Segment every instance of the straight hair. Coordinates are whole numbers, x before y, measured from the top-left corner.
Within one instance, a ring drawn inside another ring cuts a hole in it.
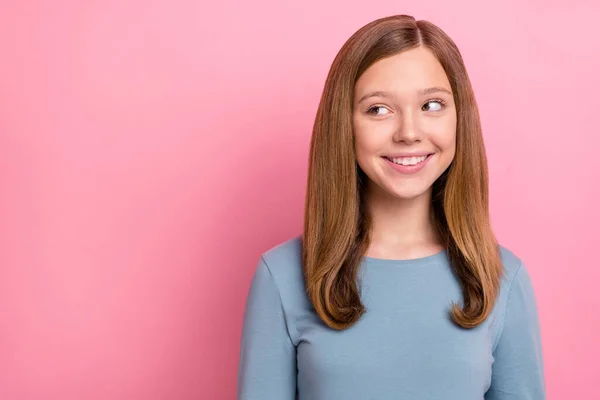
[[[367,177],[357,164],[352,121],[352,106],[356,81],[375,61],[421,46],[430,50],[441,64],[450,82],[457,110],[456,151],[454,161],[433,184],[432,207],[436,227],[447,249],[452,269],[461,284],[463,305],[453,302],[449,308],[451,319],[463,328],[474,328],[486,319],[493,308],[504,272],[497,243],[490,223],[488,199],[488,168],[478,109],[472,87],[460,52],[450,37],[432,23],[406,15],[395,15],[376,20],[362,27],[347,40],[334,59],[326,80],[316,115],[311,138],[302,241],[302,261],[307,294],[316,312],[325,324],[340,331],[353,325],[367,311],[361,301],[358,274],[359,267],[370,243],[371,220],[364,203],[364,190]]]

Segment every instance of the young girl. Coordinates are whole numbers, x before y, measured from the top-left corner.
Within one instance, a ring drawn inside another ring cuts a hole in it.
[[[252,281],[244,314],[237,396],[238,400],[350,400],[354,399],[535,400],[546,399],[539,321],[532,283],[522,260],[495,240],[489,218],[487,162],[475,97],[459,49],[445,33],[433,24],[402,14],[373,21],[356,32],[342,47],[329,72],[316,116],[311,143],[303,234],[262,253]]]

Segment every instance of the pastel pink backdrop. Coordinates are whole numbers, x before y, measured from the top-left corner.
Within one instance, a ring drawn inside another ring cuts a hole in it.
[[[600,323],[598,240],[600,163],[599,99],[600,42],[595,39],[600,6],[592,1],[509,1],[489,3],[478,1],[401,1],[355,2],[341,1],[263,2],[131,1],[40,1],[2,2],[0,16],[0,334],[0,399],[90,400],[234,399],[242,316],[248,285],[261,252],[301,232],[308,148],[313,119],[328,68],[341,45],[359,26],[384,15],[406,13],[435,22],[453,37],[463,53],[479,102],[490,165],[491,203],[494,227],[501,242],[525,260],[532,276],[540,309],[549,399],[584,399],[597,394]]]

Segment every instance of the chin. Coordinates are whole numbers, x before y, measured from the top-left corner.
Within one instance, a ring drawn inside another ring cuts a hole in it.
[[[400,192],[392,193],[392,196],[398,199],[407,200],[411,200],[419,198],[427,194],[426,190],[425,192],[421,191],[422,192]]]
[[[431,189],[431,186],[427,187],[417,187],[409,188],[411,187],[399,188],[394,188],[392,187],[385,190],[392,197],[404,200],[409,200],[419,198],[423,196],[428,195]]]

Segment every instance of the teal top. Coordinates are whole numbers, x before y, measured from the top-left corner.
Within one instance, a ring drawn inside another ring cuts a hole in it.
[[[546,398],[540,329],[536,302],[530,277],[522,261],[505,247],[500,246],[501,258],[506,271],[498,298],[490,315],[482,324],[472,329],[464,329],[453,323],[449,317],[450,302],[463,304],[460,284],[451,269],[446,251],[423,258],[407,260],[389,260],[364,257],[359,272],[362,299],[367,311],[356,324],[345,330],[340,331],[329,328],[320,319],[306,296],[301,264],[301,237],[297,236],[263,253],[255,270],[248,294],[244,313],[238,374],[237,400],[384,400],[388,399],[427,400],[540,400]]]

